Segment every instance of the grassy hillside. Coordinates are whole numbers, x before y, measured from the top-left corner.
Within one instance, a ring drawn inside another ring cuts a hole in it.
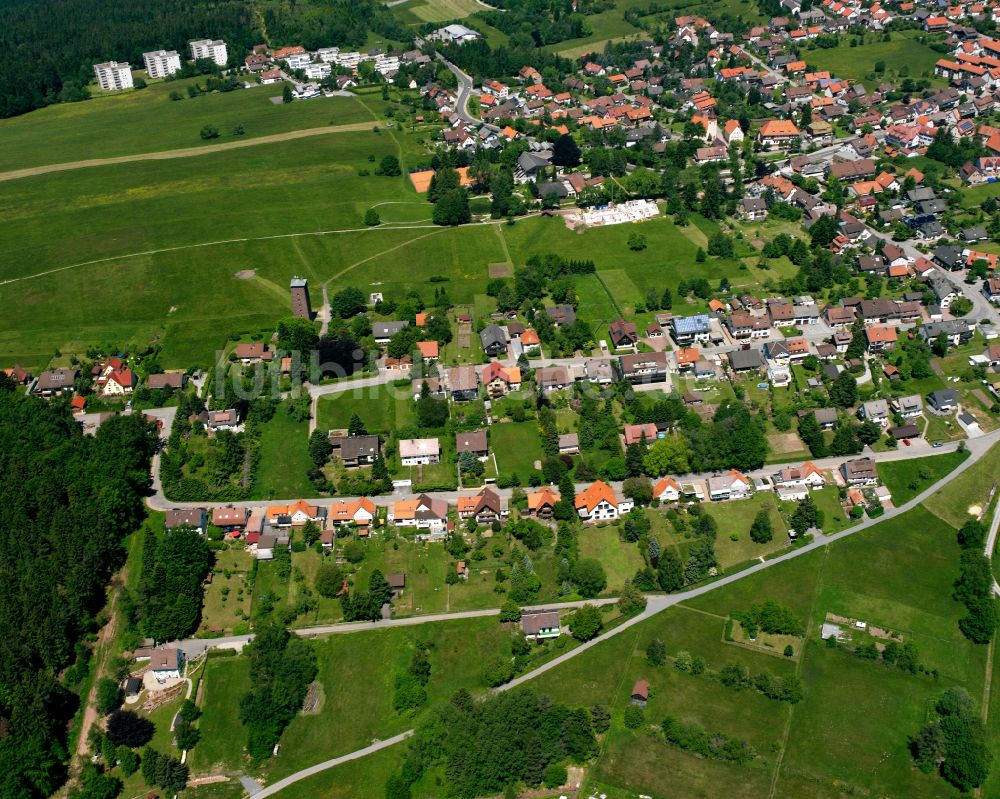
[[[273,103],[272,98],[281,96],[281,86],[259,86],[252,89],[187,97],[187,86],[198,82],[205,83],[203,78],[154,83],[144,90],[97,97],[86,102],[54,105],[22,116],[0,121],[0,139],[5,143],[0,152],[0,172],[40,165],[197,146],[282,133],[293,130],[353,123],[373,119],[373,114],[365,104],[354,98],[335,97],[288,104]],[[220,138],[205,142],[199,135],[204,125],[212,125],[220,131]],[[235,137],[232,129],[241,124],[245,132],[242,137]],[[182,100],[173,102],[168,95],[175,91],[181,92]],[[370,101],[377,108],[381,101]]]

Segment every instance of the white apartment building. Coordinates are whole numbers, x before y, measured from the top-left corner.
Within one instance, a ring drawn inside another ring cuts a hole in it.
[[[355,70],[362,59],[361,53],[357,51],[353,51],[351,52],[342,52],[338,54],[336,61],[339,66]]]
[[[108,91],[122,90],[133,88],[133,81],[130,64],[111,61],[94,65],[94,71],[101,88]]]
[[[399,59],[395,56],[383,56],[376,57],[375,62],[375,68],[380,74],[385,75],[389,73],[398,71],[399,67]]]
[[[295,53],[287,56],[284,60],[287,64],[289,68],[293,70],[304,69],[311,63],[311,56],[307,53]]]
[[[191,49],[192,59],[196,60],[205,58],[213,60],[218,66],[225,66],[228,60],[228,54],[225,42],[221,40],[212,40],[204,39],[202,40],[194,40],[189,43]]]
[[[181,61],[179,55],[176,51],[161,50],[147,52],[143,54],[143,58],[147,74],[151,78],[164,78],[173,74],[181,69]]]
[[[325,63],[331,63],[336,61],[340,53],[340,47],[329,47],[327,48],[321,48],[316,51],[316,56]]]
[[[308,64],[304,69],[306,77],[311,80],[322,80],[330,76],[332,71],[332,65],[327,63]]]

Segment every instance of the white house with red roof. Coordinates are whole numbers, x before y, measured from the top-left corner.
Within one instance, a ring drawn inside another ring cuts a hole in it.
[[[622,514],[632,511],[634,504],[631,499],[618,497],[613,489],[608,484],[598,480],[575,497],[575,507],[581,519],[591,522],[615,520]]]

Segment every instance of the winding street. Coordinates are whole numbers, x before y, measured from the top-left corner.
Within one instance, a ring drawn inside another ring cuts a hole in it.
[[[901,506],[889,510],[880,518],[867,520],[849,529],[831,535],[819,534],[809,543],[784,554],[708,583],[675,594],[647,596],[647,606],[643,612],[612,629],[494,690],[501,692],[513,689],[565,663],[590,649],[675,605],[737,582],[779,564],[802,556],[898,516],[920,505],[946,484],[978,462],[1000,438],[1000,430],[968,442],[970,457],[950,473]],[[390,739],[375,742],[370,746],[336,758],[322,762],[292,774],[252,794],[257,799],[264,799],[299,781],[341,764],[389,747],[405,740],[415,732],[411,729]],[[998,513],[994,518],[994,528],[1000,518]]]

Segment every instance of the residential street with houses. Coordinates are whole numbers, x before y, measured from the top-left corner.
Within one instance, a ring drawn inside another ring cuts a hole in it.
[[[772,559],[763,561],[738,572],[724,576],[712,582],[670,595],[648,595],[645,610],[619,625],[495,689],[500,692],[511,690],[566,662],[675,605],[737,582],[764,570],[807,554],[896,517],[918,506],[949,482],[975,464],[1000,438],[999,432],[968,442],[970,457],[950,473],[901,506],[887,510],[882,517],[865,521],[851,528],[832,535],[818,534],[811,542]],[[374,742],[369,746],[338,758],[322,762],[292,774],[252,795],[257,799],[265,799],[295,783],[343,763],[401,743],[413,734],[415,730],[409,730],[390,739]],[[401,620],[418,623],[465,617],[469,614],[439,614],[432,616]],[[346,625],[331,625],[326,628],[316,628],[315,635],[329,634]],[[226,639],[212,639],[201,644],[210,643],[214,646]],[[387,626],[393,622],[374,622],[373,627]],[[481,611],[474,615],[492,615],[499,611]],[[994,531],[1000,517],[998,513],[994,519]],[[298,634],[310,634],[300,629]]]

